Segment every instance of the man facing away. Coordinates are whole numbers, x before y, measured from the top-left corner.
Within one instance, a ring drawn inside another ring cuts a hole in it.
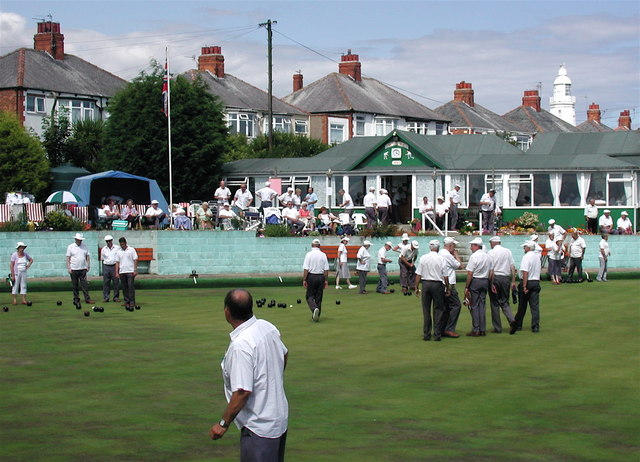
[[[388,278],[386,264],[393,261],[387,257],[387,252],[392,249],[393,244],[388,240],[380,249],[378,252],[377,268],[379,275],[379,281],[376,290],[377,293],[385,294],[389,294],[388,287]]]
[[[329,267],[326,254],[321,251],[319,238],[312,241],[311,249],[305,256],[303,264],[303,285],[306,289],[306,300],[312,315],[312,322],[318,322],[320,315],[324,289],[328,287],[328,277]]]
[[[427,341],[431,339],[431,333],[433,329],[434,341],[441,341],[443,327],[442,323],[442,319],[445,309],[444,300],[445,294],[449,296],[449,282],[444,261],[439,254],[439,241],[433,240],[429,242],[430,252],[422,256],[420,259],[415,272],[415,292],[417,297],[422,292],[421,298],[423,314],[423,340]],[[433,304],[433,319],[431,313],[431,307]]]
[[[491,250],[487,253],[491,257],[492,267],[490,275],[490,287],[489,296],[490,298],[493,333],[502,333],[502,326],[500,316],[501,309],[510,324],[514,321],[514,317],[509,303],[510,289],[516,287],[515,282],[515,266],[513,256],[511,251],[501,245],[501,238],[498,236],[493,236],[490,240]]]
[[[531,311],[531,328],[534,333],[539,332],[539,294],[541,289],[540,284],[541,260],[534,252],[535,243],[532,241],[527,241],[522,246],[525,253],[521,261],[519,270],[520,282],[518,286],[519,303],[514,322],[511,324],[510,333],[512,335],[522,328],[523,320],[529,304]]]
[[[470,301],[470,305],[472,320],[472,330],[466,334],[468,336],[477,337],[486,335],[486,297],[489,286],[489,278],[491,270],[491,258],[482,250],[483,242],[481,238],[476,238],[470,242],[472,253],[467,264],[467,275],[465,291],[465,297]]]
[[[127,240],[123,237],[119,238],[120,249],[116,256],[116,270],[115,268],[116,278],[120,279],[122,285],[125,307],[135,307],[136,303],[135,298],[135,288],[134,284],[136,275],[137,277],[138,258],[136,250],[132,247],[127,245]]]
[[[284,458],[288,423],[288,404],[284,389],[284,372],[288,357],[288,350],[281,340],[279,331],[274,325],[253,315],[253,300],[251,294],[243,289],[234,289],[227,294],[224,301],[224,313],[226,321],[234,328],[230,335],[231,340],[221,364],[223,374],[224,390],[228,404],[219,422],[212,426],[209,436],[214,440],[222,438],[234,420],[240,432],[240,461],[266,461],[283,462]]]
[[[443,331],[442,336],[450,338],[460,338],[456,331],[457,323],[461,307],[461,303],[456,288],[456,270],[461,267],[462,262],[455,245],[460,243],[451,237],[445,237],[444,242],[444,248],[440,250],[439,255],[443,259],[445,267],[445,274],[448,278],[449,286],[444,298],[445,308],[442,321]]]

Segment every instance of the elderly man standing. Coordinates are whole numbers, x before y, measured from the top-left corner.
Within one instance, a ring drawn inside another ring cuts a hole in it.
[[[511,335],[522,329],[523,320],[529,304],[531,311],[531,328],[534,333],[539,332],[539,294],[541,289],[540,284],[541,260],[538,255],[534,252],[535,243],[528,241],[522,245],[525,253],[521,261],[519,271],[520,282],[518,286],[519,301],[518,308],[515,318],[510,328]]]
[[[584,210],[584,215],[586,222],[587,226],[587,230],[592,234],[596,234],[598,231],[598,208],[595,204],[595,199],[591,198],[586,206]]]
[[[491,250],[487,253],[491,257],[492,265],[492,269],[490,275],[490,289],[489,294],[491,306],[492,327],[492,333],[502,333],[502,326],[500,316],[501,309],[510,324],[514,321],[514,317],[509,303],[510,289],[515,289],[515,265],[512,252],[501,245],[501,238],[498,236],[493,236],[490,240]]]
[[[390,220],[390,210],[392,206],[392,202],[390,198],[386,189],[380,189],[380,193],[377,198],[378,213],[380,222],[383,226],[389,224]]]
[[[608,234],[601,234],[601,240],[599,244],[599,270],[596,279],[597,282],[607,282],[607,273],[608,259],[611,254],[610,249],[608,242]]]
[[[261,199],[261,205],[262,209],[268,208],[273,206],[273,200],[277,195],[276,191],[270,187],[271,183],[267,180],[264,187],[256,191],[256,196]]]
[[[582,276],[583,272],[582,263],[586,249],[586,241],[581,237],[576,229],[573,229],[571,233],[571,239],[567,245],[567,249],[569,253],[570,261],[570,265],[567,277],[569,280],[573,279],[574,270],[577,269],[578,281],[582,282]]]
[[[489,280],[491,269],[491,258],[482,250],[483,242],[481,238],[475,238],[470,243],[472,253],[467,264],[467,274],[465,290],[465,298],[470,301],[470,305],[473,329],[465,335],[467,336],[478,337],[486,335],[486,297],[489,286]]]
[[[459,184],[455,184],[453,189],[449,191],[448,197],[449,201],[449,205],[450,221],[449,228],[452,230],[456,230],[458,227],[458,209],[460,205],[460,196],[459,192],[461,188]]]
[[[287,363],[288,351],[281,339],[279,330],[272,324],[253,315],[253,299],[248,291],[241,289],[234,289],[226,295],[224,303],[224,316],[233,329],[230,335],[231,341],[221,362],[225,394],[228,404],[219,422],[212,426],[209,436],[214,440],[222,438],[233,420],[240,431],[240,460],[245,461],[269,461],[284,462],[288,420],[288,404],[284,389],[284,372]]]
[[[365,209],[365,213],[367,218],[367,225],[366,225],[368,229],[373,229],[376,224],[377,220],[376,215],[377,199],[375,193],[375,187],[369,187],[369,192],[364,196],[363,200],[363,204]]]
[[[456,331],[456,327],[461,307],[461,303],[456,288],[456,270],[460,268],[462,262],[455,245],[460,243],[451,237],[445,237],[444,242],[444,248],[440,250],[439,255],[443,259],[445,266],[445,274],[448,278],[449,283],[448,290],[444,297],[445,310],[442,321],[443,329],[442,336],[450,338],[460,338]]]
[[[247,183],[242,183],[239,188],[234,195],[233,202],[234,207],[238,208],[237,213],[244,218],[244,214],[248,209],[251,205],[253,201],[253,196],[247,188]]]
[[[415,264],[418,258],[419,246],[419,242],[414,240],[408,245],[402,248],[399,259],[400,275],[400,282],[402,289],[403,295],[410,295],[411,290],[415,288],[415,273],[416,269]]]
[[[91,304],[95,302],[91,299],[88,291],[87,274],[90,269],[90,253],[87,247],[83,242],[85,238],[81,233],[76,233],[74,239],[75,242],[69,245],[66,252],[66,265],[71,278],[73,290],[73,301],[74,305],[79,305],[80,301],[79,294],[79,287],[82,291],[84,296],[85,303]]]
[[[358,249],[357,256],[356,270],[358,271],[359,279],[359,294],[367,294],[366,288],[367,278],[368,273],[370,269],[370,255],[368,250],[372,243],[368,240],[364,240],[363,245]]]
[[[481,210],[482,218],[482,228],[483,232],[493,233],[494,229],[495,217],[497,205],[497,201],[495,197],[496,190],[491,189],[482,196],[479,202]]]
[[[223,204],[231,202],[231,190],[226,186],[226,182],[222,179],[219,184],[219,187],[215,190],[214,194],[214,198],[218,203],[219,210]]]
[[[342,201],[339,207],[344,209],[345,213],[347,213],[351,219],[354,209],[354,203],[351,195],[343,189],[339,189],[339,194],[342,198]]]
[[[135,278],[138,273],[138,256],[136,250],[127,244],[126,238],[122,237],[119,240],[120,249],[116,256],[116,277],[120,279],[122,283],[124,302],[125,307],[133,308],[136,306],[135,293]]]
[[[324,289],[328,287],[328,277],[329,267],[326,254],[321,251],[319,238],[312,241],[311,249],[306,255],[303,264],[303,285],[306,289],[306,300],[312,315],[312,322],[318,322],[320,316]]]
[[[314,215],[315,205],[318,201],[318,197],[316,193],[314,192],[314,188],[310,186],[309,185],[307,192],[307,193],[304,198],[303,201],[307,203],[307,208],[312,215]]]
[[[556,223],[555,219],[552,219],[548,220],[549,227],[548,228],[548,232],[553,232],[554,234],[554,241],[557,241],[558,239],[562,239],[563,241],[566,236],[566,230]]]
[[[423,340],[427,341],[431,339],[431,334],[433,330],[434,341],[440,341],[443,333],[443,325],[442,320],[445,310],[444,296],[450,296],[449,280],[446,274],[445,262],[438,253],[440,244],[438,240],[433,240],[429,242],[430,252],[421,257],[415,272],[415,288],[416,296],[420,295],[422,285],[423,334]],[[432,322],[431,306],[433,305],[433,320]]]
[[[110,289],[112,283],[113,285],[113,302],[119,302],[119,280],[116,276],[116,258],[119,248],[113,245],[113,238],[110,234],[104,237],[106,245],[101,249],[100,258],[102,262],[103,282],[103,302],[109,302],[110,298]]]
[[[380,249],[378,252],[377,268],[379,275],[379,281],[377,285],[376,292],[383,294],[389,294],[388,287],[388,278],[386,264],[393,261],[387,257],[387,252],[391,249],[393,244],[388,240]]]

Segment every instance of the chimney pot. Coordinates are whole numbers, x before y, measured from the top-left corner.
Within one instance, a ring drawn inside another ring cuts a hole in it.
[[[293,92],[295,92],[303,88],[303,76],[301,73],[297,73],[293,75]]]
[[[347,53],[341,57],[341,61],[339,64],[339,73],[352,77],[355,81],[359,82],[362,80],[361,73],[361,64],[359,61],[359,55],[355,54],[352,54],[350,48]]]
[[[472,88],[472,84],[462,81],[456,85],[456,89],[454,91],[454,101],[460,101],[465,103],[471,107],[474,107],[475,104],[474,99],[474,91]]]
[[[631,123],[630,110],[623,110],[620,114],[619,120],[618,123],[618,129],[631,130]]]
[[[591,105],[590,103],[587,113],[587,120],[594,121],[598,123],[601,123],[601,112],[598,104],[592,103]]]
[[[537,112],[541,112],[541,99],[539,95],[538,90],[526,90],[522,99],[522,105],[524,106],[533,108]]]
[[[217,77],[220,78],[224,78],[225,74],[224,65],[224,58],[220,46],[209,46],[201,48],[201,54],[198,59],[198,71],[209,71]]]
[[[37,32],[34,36],[34,49],[40,51],[45,51],[58,60],[64,60],[64,35],[60,33],[60,24],[49,21],[47,22],[40,22],[37,26]]]

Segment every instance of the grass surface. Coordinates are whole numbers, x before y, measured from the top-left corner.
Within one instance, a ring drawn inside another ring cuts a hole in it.
[[[524,330],[513,336],[490,334],[483,338],[444,339],[441,343],[421,341],[422,315],[416,297],[359,295],[355,291],[327,289],[320,323],[311,323],[308,308],[295,302],[304,295],[302,287],[253,287],[253,295],[293,304],[293,308],[255,308],[255,313],[277,325],[290,352],[286,380],[290,409],[287,461],[607,461],[638,460],[640,454],[639,281],[624,280],[556,287],[544,282],[541,297],[541,333],[531,334],[526,316]],[[219,419],[225,406],[219,364],[228,343],[230,327],[223,318],[222,302],[226,289],[154,290],[137,291],[142,310],[130,313],[112,303],[103,304],[106,313],[93,313],[87,318],[72,307],[70,293],[31,292],[34,307],[13,307],[0,314],[0,461],[237,461],[239,434],[234,425],[223,439],[214,443],[207,437],[210,426]],[[469,312],[461,313],[458,332],[470,330]],[[0,299],[9,304],[9,293]]]

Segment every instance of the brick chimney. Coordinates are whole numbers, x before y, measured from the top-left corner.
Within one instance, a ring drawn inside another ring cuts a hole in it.
[[[474,91],[471,83],[467,83],[464,81],[460,81],[462,82],[456,84],[456,88],[454,92],[454,101],[460,101],[465,103],[471,107],[474,107]]]
[[[64,35],[60,33],[60,24],[49,21],[45,22],[41,22],[37,24],[37,32],[34,36],[34,49],[40,51],[45,51],[58,60],[64,60]]]
[[[359,61],[359,56],[356,54],[352,54],[350,48],[346,54],[341,57],[341,61],[339,64],[339,73],[352,77],[355,81],[359,82],[362,81],[361,72],[361,64]]]
[[[537,112],[541,112],[541,99],[539,95],[538,90],[528,90],[524,91],[524,95],[522,99],[522,105],[533,108]]]
[[[303,88],[303,75],[299,72],[293,75],[293,92],[295,92]]]
[[[217,77],[220,78],[225,78],[224,61],[224,56],[222,55],[220,46],[201,47],[201,54],[198,59],[198,71],[209,71]]]
[[[620,116],[618,120],[618,129],[625,130],[631,130],[631,123],[630,110],[625,110],[621,112],[620,111]]]
[[[592,121],[594,121],[600,124],[601,122],[601,112],[598,104],[592,103],[589,107],[587,113],[587,120]]]

